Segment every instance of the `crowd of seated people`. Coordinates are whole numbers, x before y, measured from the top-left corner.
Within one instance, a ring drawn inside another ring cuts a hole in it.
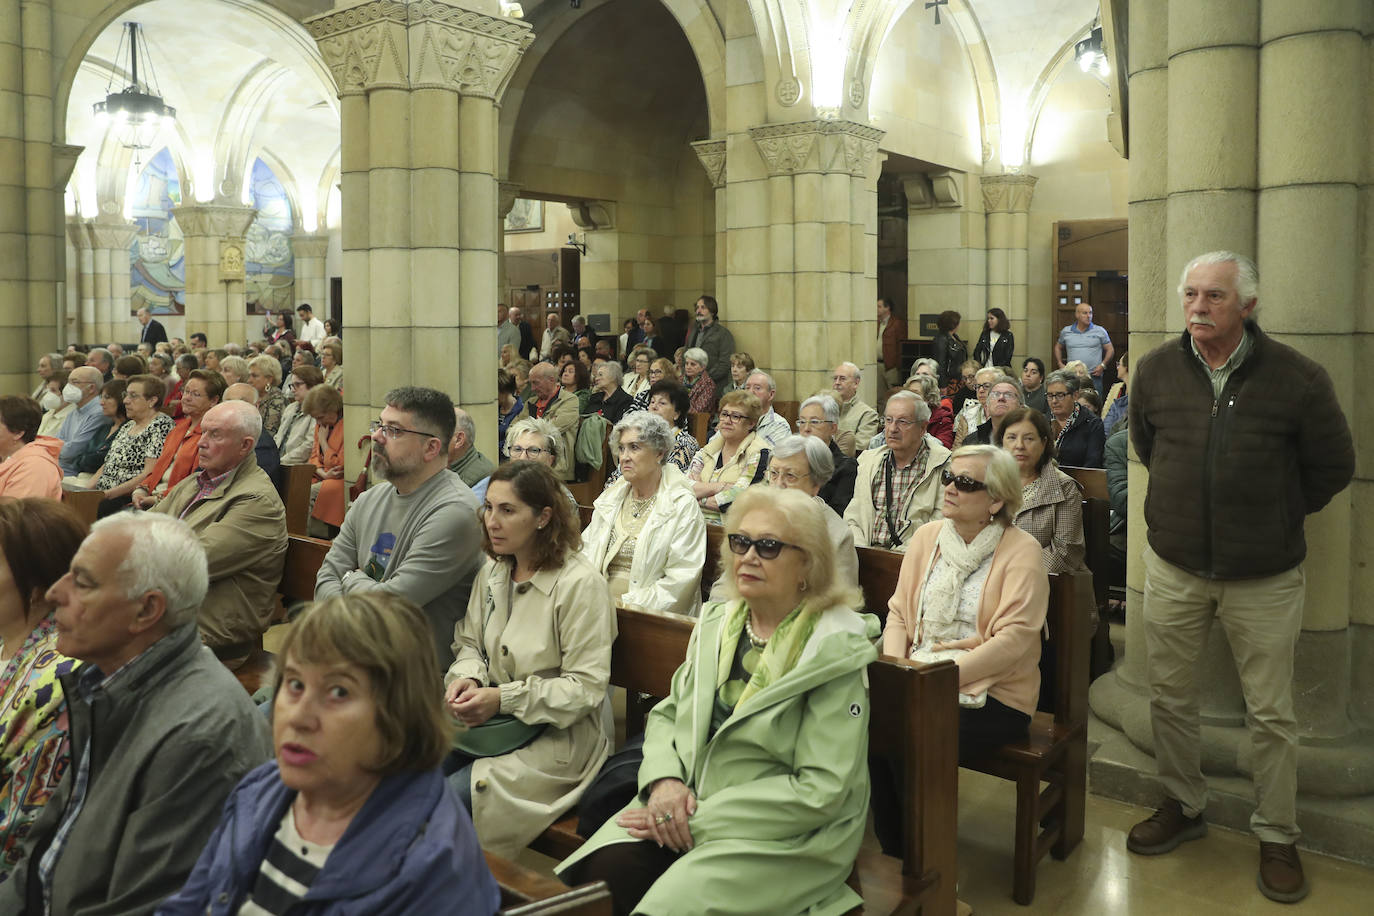
[[[859,900],[845,885],[870,809],[865,667],[880,651],[906,658],[957,655],[961,679],[960,758],[1024,734],[1039,691],[1038,656],[1049,574],[1083,569],[1081,492],[1059,467],[1097,417],[1074,401],[1076,375],[1045,381],[1048,415],[1032,408],[1006,367],[974,367],[963,402],[952,403],[928,359],[873,409],[858,396],[862,373],[852,362],[836,367],[833,386],[782,413],[774,380],[745,353],[729,354],[729,384],[718,390],[705,349],[683,348],[677,362],[656,355],[647,331],[622,361],[583,325],[579,349],[552,339],[548,361],[523,366],[513,351],[498,376],[499,447],[489,460],[476,445],[489,432],[435,389],[397,388],[372,426],[370,485],[350,500],[345,481],[341,343],[298,344],[285,314],[269,340],[212,349],[161,343],[148,355],[43,356],[35,397],[0,397],[0,494],[30,497],[0,501],[0,544],[19,598],[0,624],[0,698],[35,709],[0,761],[0,901],[61,901],[75,912],[104,894],[115,912],[277,912],[302,899],[375,901],[374,912],[494,912],[498,895],[479,850],[512,856],[577,805],[614,748],[608,689],[616,606],[698,618],[693,653],[649,718],[636,794],[558,871],[570,880],[606,879],[619,912],[648,911],[707,885],[738,912],[850,907]],[[265,720],[229,674],[262,646],[286,557],[285,505],[255,455],[265,440],[285,464],[313,464],[311,531],[331,540],[310,604],[285,631]],[[858,546],[907,553],[881,644],[875,620],[860,615]],[[117,713],[139,750],[81,773],[81,753],[64,728]],[[582,423],[602,417],[612,458],[604,487],[578,507],[574,446]],[[104,498],[91,534],[58,501],[64,453]],[[886,850],[900,842],[893,774],[873,770],[875,822]],[[53,466],[54,487],[14,495],[1,488],[29,450]],[[179,788],[118,807],[137,769]],[[732,718],[706,777],[684,765]],[[815,684],[758,709],[748,698],[794,680]],[[707,525],[724,526],[722,569],[706,568]],[[176,845],[134,874],[119,850],[169,847]],[[159,750],[152,739],[194,719],[186,746]],[[383,870],[375,852],[384,843],[400,857]],[[157,674],[121,687],[124,670]],[[704,413],[710,430],[702,443],[691,431]],[[802,767],[807,785],[774,779]],[[52,421],[73,440],[39,434]],[[54,751],[70,762],[39,773]],[[134,620],[111,635],[107,620]],[[206,790],[190,804],[188,781]]]

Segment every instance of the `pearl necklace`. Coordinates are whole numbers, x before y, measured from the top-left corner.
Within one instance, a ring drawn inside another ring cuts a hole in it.
[[[751,624],[752,613],[747,613],[744,624],[747,637],[754,649],[763,650],[767,644],[767,640],[759,638],[755,633]]]

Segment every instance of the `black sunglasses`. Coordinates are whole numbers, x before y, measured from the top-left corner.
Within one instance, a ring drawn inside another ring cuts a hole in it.
[[[958,491],[965,493],[971,493],[986,489],[986,484],[966,475],[955,475],[946,467],[941,473],[941,483],[946,486],[952,483]]]
[[[728,539],[731,550],[738,555],[746,555],[752,546],[760,558],[770,560],[776,558],[784,547],[790,547],[801,551],[800,547],[771,538],[753,539],[746,535],[736,533],[729,535]]]

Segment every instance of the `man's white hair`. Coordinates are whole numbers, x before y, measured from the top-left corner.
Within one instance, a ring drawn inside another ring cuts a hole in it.
[[[773,378],[768,372],[756,369],[750,372],[746,382],[756,376],[760,376],[766,380],[770,392],[776,392],[776,386]]]
[[[862,375],[862,371],[858,365],[852,362],[846,361],[839,364],[837,368],[846,370],[852,373],[856,381],[861,381]]]
[[[1202,254],[1192,259],[1182,270],[1176,291],[1181,302],[1189,275],[1197,266],[1230,263],[1236,264],[1236,288],[1242,304],[1256,300],[1258,296],[1259,273],[1254,261],[1243,255],[1228,250],[1217,250]]]
[[[166,600],[165,620],[171,629],[194,620],[208,590],[208,563],[205,550],[195,532],[188,524],[172,516],[153,512],[121,512],[97,521],[91,528],[91,534],[105,531],[126,533],[130,539],[128,550],[118,569],[128,598],[133,600],[153,591],[161,592]]]

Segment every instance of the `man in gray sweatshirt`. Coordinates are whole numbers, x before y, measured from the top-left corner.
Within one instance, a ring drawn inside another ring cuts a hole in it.
[[[386,590],[406,597],[422,607],[429,619],[439,663],[444,671],[453,660],[452,645],[455,625],[464,615],[473,577],[483,558],[477,500],[467,485],[446,467],[455,425],[454,405],[446,394],[429,388],[403,387],[389,392],[379,422],[372,423],[372,469],[387,482],[374,484],[350,507],[316,578],[315,599],[366,590]]]

